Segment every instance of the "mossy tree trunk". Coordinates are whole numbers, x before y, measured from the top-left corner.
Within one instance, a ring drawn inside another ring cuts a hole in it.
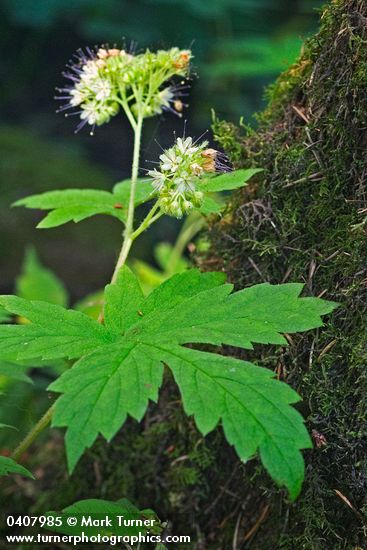
[[[197,260],[204,269],[224,269],[239,289],[260,282],[304,281],[305,293],[339,301],[341,306],[321,330],[291,338],[289,347],[279,350],[258,346],[251,358],[276,371],[279,377],[294,387],[303,397],[301,409],[314,436],[315,448],[305,454],[307,468],[304,489],[296,504],[288,504],[285,492],[277,489],[255,459],[242,465],[219,430],[205,438],[199,435],[193,422],[183,414],[178,393],[171,380],[167,377],[159,404],[150,408],[141,426],[130,420],[110,446],[100,440],[82,460],[71,480],[55,466],[63,444],[57,439],[49,444],[52,460],[45,458],[37,489],[43,494],[33,494],[29,484],[27,496],[19,495],[19,511],[42,513],[47,509],[59,509],[80,498],[130,498],[138,505],[155,509],[161,518],[169,521],[174,534],[191,534],[196,543],[180,547],[210,550],[263,550],[286,549],[326,550],[367,548],[363,527],[367,509],[367,427],[366,313],[367,305],[367,216],[366,193],[367,159],[367,0],[338,0],[330,3],[323,14],[320,33],[307,42],[300,60],[278,79],[269,92],[269,105],[259,117],[258,130],[251,130],[216,121],[214,128],[215,134],[237,166],[256,166],[266,169],[256,182],[234,196],[222,220],[213,220],[209,233],[211,248],[209,255]]]
[[[340,302],[341,306],[322,330],[292,339],[289,347],[280,352],[263,350],[263,363],[275,367],[279,376],[293,386],[303,397],[302,409],[315,442],[315,449],[306,454],[307,476],[303,493],[296,505],[277,510],[278,497],[274,495],[268,502],[272,509],[267,520],[269,530],[277,535],[267,547],[265,525],[259,533],[254,548],[367,548],[363,527],[367,506],[367,369],[367,292],[367,187],[367,2],[362,0],[338,0],[330,3],[322,15],[320,32],[305,44],[301,58],[270,87],[268,108],[259,116],[259,128],[255,131],[240,129],[223,122],[215,122],[215,134],[238,166],[259,166],[265,169],[265,176],[233,198],[225,217],[211,227],[212,255],[209,266],[218,257],[217,267],[222,267],[237,286],[242,287],[261,282],[304,281],[306,294],[327,297]]]

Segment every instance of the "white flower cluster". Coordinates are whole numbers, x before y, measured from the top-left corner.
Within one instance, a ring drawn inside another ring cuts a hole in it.
[[[113,92],[113,80],[109,71],[120,69],[128,65],[132,56],[128,54],[123,50],[112,49],[108,50],[102,48],[97,51],[97,56],[84,62],[79,70],[76,68],[79,78],[70,90],[70,106],[75,107],[80,106],[81,111],[79,112],[81,120],[87,122],[91,125],[100,125],[106,122],[119,111],[119,105]]]
[[[193,208],[199,208],[203,202],[204,194],[197,188],[201,176],[208,172],[215,172],[215,163],[212,158],[216,151],[212,149],[207,149],[208,142],[205,141],[199,144],[190,137],[185,138],[187,139],[178,138],[174,146],[164,152],[160,157],[160,164],[159,169],[150,170],[148,173],[153,179],[153,186],[158,195],[158,199],[161,209],[166,213],[175,217],[180,218],[186,213]]]
[[[166,82],[176,75],[185,77],[188,73],[191,52],[175,48],[165,51],[152,52],[148,50],[141,54],[133,55],[122,49],[112,48],[100,48],[95,51],[89,49],[85,52],[80,49],[76,55],[76,61],[68,65],[68,70],[63,75],[73,83],[69,87],[58,90],[66,94],[57,99],[67,99],[68,103],[59,110],[63,111],[72,108],[80,108],[77,112],[82,120],[76,131],[87,123],[92,126],[104,124],[122,108],[130,110],[135,118],[140,114],[143,118],[161,114],[164,109],[180,114],[183,104],[179,98],[184,95],[185,86],[180,85],[163,87]]]

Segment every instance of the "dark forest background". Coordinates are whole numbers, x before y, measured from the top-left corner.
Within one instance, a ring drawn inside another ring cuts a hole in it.
[[[0,133],[0,293],[11,292],[14,278],[19,272],[26,242],[35,245],[42,260],[64,280],[74,299],[101,287],[108,280],[121,239],[119,223],[106,217],[93,219],[77,226],[72,224],[48,231],[35,229],[39,213],[9,207],[13,201],[25,195],[65,187],[97,187],[109,189],[113,183],[128,176],[132,146],[130,129],[122,117],[115,118],[110,124],[97,129],[92,138],[86,130],[75,136],[76,119],[56,115],[55,87],[63,84],[62,72],[65,64],[77,48],[107,42],[111,44],[137,44],[137,48],[191,47],[194,54],[193,78],[189,101],[187,133],[198,136],[211,124],[211,107],[222,118],[238,123],[239,119],[257,124],[252,115],[263,106],[265,87],[298,55],[303,39],[317,28],[319,0],[131,0],[0,0],[0,37],[2,54],[0,58],[1,90]],[[163,146],[171,144],[174,129],[180,135],[183,131],[183,120],[167,114],[163,119],[147,121],[144,139],[144,150],[141,162],[142,169],[150,165],[144,161],[158,157],[159,149],[156,140]],[[172,220],[163,220],[153,232],[147,233],[133,253],[152,262],[151,245],[157,239],[174,240],[179,224]]]

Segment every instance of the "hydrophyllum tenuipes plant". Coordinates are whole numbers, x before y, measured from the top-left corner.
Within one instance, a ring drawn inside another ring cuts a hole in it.
[[[131,179],[118,183],[112,192],[74,189],[50,192],[21,199],[17,204],[50,211],[38,226],[45,228],[58,226],[72,220],[77,222],[96,214],[111,214],[124,225],[123,243],[110,284],[105,289],[102,309],[98,321],[79,311],[65,309],[59,305],[12,296],[1,296],[0,304],[7,311],[28,320],[26,324],[5,324],[0,327],[0,353],[2,358],[13,361],[37,360],[50,361],[65,358],[76,362],[48,387],[61,395],[13,455],[16,460],[52,418],[52,426],[66,427],[66,446],[69,468],[71,472],[85,449],[91,446],[99,433],[110,441],[129,415],[140,421],[150,400],[157,401],[165,364],[171,370],[180,389],[185,412],[194,416],[198,429],[205,435],[221,423],[228,442],[234,446],[241,460],[247,461],[258,451],[265,467],[276,482],[287,487],[291,498],[298,496],[304,475],[304,466],[300,449],[312,446],[301,416],[291,405],[300,398],[288,385],[275,379],[272,371],[247,362],[196,348],[200,344],[219,346],[223,344],[250,349],[254,343],[287,345],[284,333],[293,333],[321,326],[321,315],[331,312],[336,304],[312,297],[299,297],[303,284],[259,285],[235,292],[222,273],[202,273],[196,269],[187,270],[168,279],[146,297],[143,293],[136,276],[125,266],[132,244],[139,235],[165,214],[179,218],[195,210],[205,215],[221,210],[214,193],[241,187],[257,170],[228,171],[228,165],[217,151],[189,137],[179,138],[160,157],[157,167],[148,173],[149,179],[138,180],[141,133],[145,118],[161,114],[164,109],[182,111],[182,79],[188,77],[191,52],[177,49],[131,55],[123,50],[102,48],[96,51],[80,52],[66,75],[72,85],[62,89],[67,108],[77,108],[83,125],[102,125],[121,111],[126,114],[135,136]],[[135,226],[135,208],[147,201],[153,205],[140,225]],[[179,85],[171,84],[174,77],[180,80]]]

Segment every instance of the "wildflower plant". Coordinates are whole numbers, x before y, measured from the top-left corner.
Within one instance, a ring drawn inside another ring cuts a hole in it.
[[[226,345],[250,350],[255,343],[287,346],[286,333],[295,333],[322,326],[321,316],[332,311],[336,304],[313,297],[300,297],[303,284],[291,283],[278,285],[262,284],[234,292],[223,273],[202,273],[196,269],[189,269],[170,277],[149,294],[144,296],[138,279],[126,265],[132,244],[138,236],[164,215],[180,218],[194,212],[196,216],[220,215],[221,205],[216,198],[216,193],[241,187],[261,169],[231,170],[225,157],[203,141],[184,136],[160,155],[156,168],[149,171],[146,178],[138,178],[143,121],[167,109],[181,114],[183,104],[180,98],[189,75],[191,51],[174,49],[134,54],[115,48],[103,47],[79,53],[65,75],[72,85],[61,90],[67,102],[65,109],[76,109],[81,121],[78,127],[102,125],[122,111],[127,117],[135,134],[131,179],[117,183],[111,191],[76,189],[49,192],[20,199],[17,205],[49,211],[38,227],[51,228],[71,221],[78,222],[97,214],[111,215],[124,225],[122,246],[111,281],[105,288],[98,320],[76,309],[66,309],[59,304],[16,296],[0,296],[0,306],[7,312],[28,322],[0,324],[0,358],[17,363],[42,360],[43,365],[63,358],[75,363],[50,385],[49,390],[61,394],[11,457],[17,460],[49,422],[54,426],[66,427],[66,447],[70,472],[86,449],[91,446],[100,433],[110,442],[129,415],[138,420],[142,419],[150,400],[157,401],[165,366],[171,370],[180,390],[185,411],[194,417],[198,429],[205,435],[220,424],[229,443],[233,446],[244,463],[258,452],[263,464],[277,484],[286,486],[293,500],[299,493],[304,475],[304,464],[300,450],[312,446],[300,413],[292,406],[301,399],[294,390],[275,378],[271,370],[213,351],[201,351],[197,345],[216,346]],[[135,209],[146,202],[152,203],[149,212],[139,225],[135,227]],[[12,471],[9,462],[2,467]]]

